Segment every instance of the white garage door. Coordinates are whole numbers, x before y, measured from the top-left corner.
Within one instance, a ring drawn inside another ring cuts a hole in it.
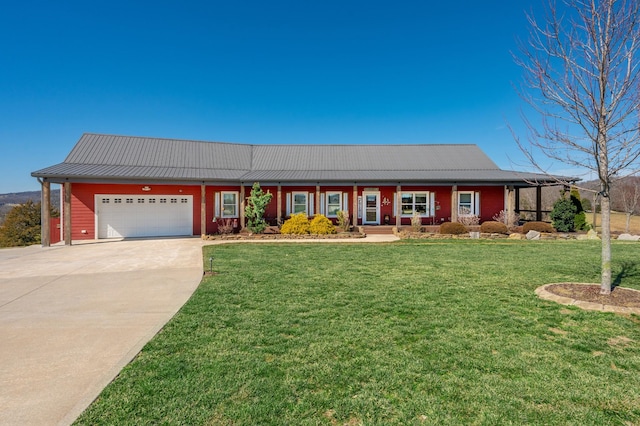
[[[193,197],[182,195],[96,195],[96,208],[97,234],[99,238],[170,236],[193,235]]]

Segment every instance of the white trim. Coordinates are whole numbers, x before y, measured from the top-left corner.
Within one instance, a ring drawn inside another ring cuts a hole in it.
[[[219,205],[220,214],[219,217],[224,218],[233,218],[231,219],[239,218],[239,191],[222,191],[218,194],[220,194],[220,199],[221,203]],[[225,215],[224,207],[225,207],[224,199],[225,195],[230,195],[234,195],[235,201],[234,210],[235,208],[235,215]]]
[[[475,191],[458,191],[457,196],[457,201],[456,205],[458,216],[468,216],[477,215],[476,202],[477,198],[479,202],[479,196],[477,197]],[[469,195],[470,197],[469,213],[465,214],[461,212],[461,195]]]
[[[344,200],[342,195],[346,195],[346,193],[344,194],[340,191],[332,191],[326,193],[326,215],[327,217],[336,218],[337,216],[337,212],[343,210]],[[330,214],[329,211],[330,211],[329,206],[329,201],[331,195],[337,195],[338,197],[338,202],[337,206],[338,206],[337,210],[335,214]]]
[[[289,214],[292,215],[290,214],[303,213],[301,212],[296,212],[295,209],[296,205],[295,201],[296,195],[304,195],[305,199],[304,206],[304,212],[308,217],[309,215],[309,193],[307,192],[298,191],[296,192],[291,192],[290,195],[290,199],[291,201]]]
[[[220,200],[221,199],[220,192],[215,192],[214,195],[214,219],[220,217],[221,213]]]
[[[380,224],[380,191],[362,191],[363,209],[363,216],[362,225],[370,224],[374,224],[376,225]],[[368,209],[366,203],[368,196],[376,196],[375,215],[375,221],[367,220],[367,211]]]

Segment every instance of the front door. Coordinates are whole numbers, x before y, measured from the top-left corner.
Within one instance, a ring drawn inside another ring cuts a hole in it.
[[[380,197],[380,192],[363,192],[364,204],[364,213],[363,224],[376,225],[380,224],[380,205],[379,201]]]

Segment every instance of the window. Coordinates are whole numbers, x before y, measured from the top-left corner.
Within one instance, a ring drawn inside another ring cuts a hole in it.
[[[429,204],[429,192],[424,192],[422,193],[401,193],[401,210],[402,216],[412,216],[415,212],[423,216],[428,216],[430,211]]]
[[[126,201],[127,204],[131,204],[133,203],[133,199],[131,198],[127,198]]]
[[[181,198],[181,203],[185,204],[188,203],[188,199],[186,198]]]
[[[291,214],[295,214],[302,213],[307,213],[307,192],[301,193],[292,193],[293,198],[293,202]]]
[[[138,198],[137,201],[139,204],[142,204],[146,201],[142,198]]]
[[[120,204],[122,201],[122,199],[120,198],[114,198],[114,203]]]
[[[149,201],[149,203],[156,203],[156,199],[154,198],[150,198]]]
[[[475,193],[471,191],[464,192],[462,191],[458,193],[458,216],[468,216],[477,214],[477,207],[476,198],[478,198],[479,193]]]
[[[326,215],[329,217],[337,217],[338,212],[342,209],[342,194],[339,192],[335,193],[326,193],[327,206]]]
[[[233,218],[238,217],[238,192],[222,192],[222,204],[221,217],[226,218]]]
[[[102,199],[102,203],[106,204],[110,202],[110,199],[106,198],[107,199]]]
[[[177,199],[175,198],[171,198],[170,201],[170,203],[175,204],[177,203]]]

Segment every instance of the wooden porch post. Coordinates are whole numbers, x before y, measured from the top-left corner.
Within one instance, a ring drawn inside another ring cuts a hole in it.
[[[276,195],[276,201],[278,204],[276,207],[276,214],[279,226],[282,222],[282,185],[278,184],[278,192]]]
[[[541,221],[542,219],[542,188],[539,184],[536,188],[536,221]]]
[[[515,211],[518,215],[520,212],[520,187],[516,187],[515,190]]]
[[[277,187],[277,223],[279,226],[282,222],[282,187],[280,183],[279,183]]]
[[[395,205],[396,227],[398,231],[400,230],[401,226],[401,215],[402,209],[401,202],[402,198],[401,189],[401,185],[398,184],[396,187],[396,201]]]
[[[42,247],[50,247],[50,240],[51,210],[50,205],[51,201],[50,194],[50,182],[46,179],[41,182],[41,243]]]
[[[64,184],[64,202],[63,206],[64,216],[64,239],[65,245],[72,245],[72,236],[71,203],[71,183],[67,181]]]
[[[354,184],[353,189],[352,212],[352,217],[353,219],[352,224],[354,227],[358,226],[358,188],[357,184]]]
[[[241,183],[240,192],[240,210],[239,215],[240,219],[240,223],[239,225],[241,230],[245,228],[245,207],[246,203],[245,196],[245,188],[244,183]]]
[[[458,217],[458,209],[457,202],[458,194],[457,185],[453,185],[452,187],[451,198],[451,222],[456,222]]]
[[[316,185],[315,205],[315,212],[313,213],[317,214],[321,213],[322,209],[322,207],[320,204],[320,184]]]
[[[200,223],[201,231],[201,236],[203,239],[206,235],[207,233],[206,224],[207,226],[206,217],[206,187],[204,181],[201,185],[201,206],[200,210],[201,218],[201,225]]]
[[[515,193],[514,186],[511,185],[506,187],[507,195],[506,206],[506,210],[509,216],[513,215],[515,211]]]

